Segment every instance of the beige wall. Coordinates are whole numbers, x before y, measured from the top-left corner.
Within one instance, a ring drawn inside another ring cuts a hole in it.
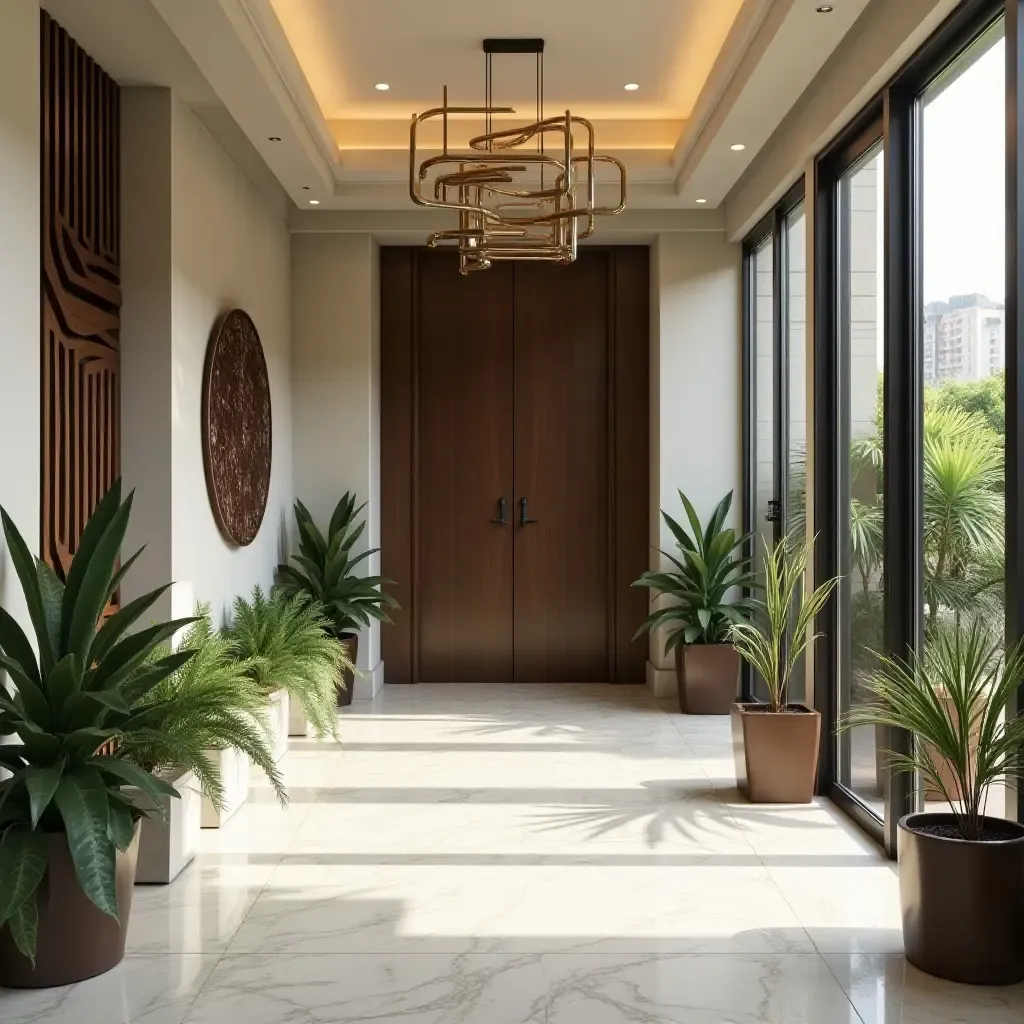
[[[360,543],[363,549],[380,545],[380,425],[379,248],[370,233],[293,234],[292,239],[292,374],[295,417],[295,491],[319,523],[326,522],[343,492],[356,491],[360,502],[367,501],[367,526]],[[356,684],[356,696],[370,696],[380,687],[384,674],[380,659],[380,630],[376,622],[360,639],[359,666],[365,673]],[[379,558],[368,559],[367,575],[379,572]]]
[[[660,234],[652,250],[652,319],[651,358],[652,390],[651,541],[653,548],[672,550],[673,541],[658,512],[663,508],[674,516],[683,515],[676,489],[683,489],[704,520],[727,491],[734,490],[733,525],[740,525],[742,493],[741,402],[741,250],[718,232]],[[658,693],[674,693],[675,680],[663,655],[663,637],[653,638],[647,682]],[[659,556],[652,549],[652,566],[659,565]]]
[[[13,517],[32,551],[39,551],[40,491],[40,401],[39,114],[38,0],[4,0],[0,5],[0,307],[4,311],[0,319],[0,503]],[[19,586],[0,533],[0,605],[17,617],[27,629],[29,625]]]

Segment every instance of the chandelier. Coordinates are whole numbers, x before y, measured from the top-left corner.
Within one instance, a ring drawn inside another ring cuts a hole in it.
[[[410,198],[418,205],[457,212],[458,227],[432,233],[427,240],[428,247],[457,246],[460,274],[491,268],[494,260],[535,259],[571,264],[576,258],[578,241],[594,234],[596,217],[620,214],[626,203],[626,169],[614,156],[595,153],[593,123],[568,111],[547,119],[544,115],[544,39],[485,39],[485,106],[449,106],[447,85],[443,91],[443,105],[412,116],[410,132]],[[514,108],[493,105],[492,57],[496,54],[534,54],[536,63],[536,120],[520,127],[494,129],[493,116],[515,114]],[[484,133],[469,139],[466,150],[449,150],[449,117],[479,116],[484,118]],[[617,206],[597,206],[595,168],[600,164],[611,165],[619,186]],[[419,126],[436,118],[442,121],[442,153],[420,160],[417,139]]]

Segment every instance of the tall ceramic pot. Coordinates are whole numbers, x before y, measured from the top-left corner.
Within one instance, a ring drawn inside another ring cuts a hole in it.
[[[353,698],[355,678],[354,670],[344,670],[341,674],[341,684],[337,688],[337,707],[349,706]],[[340,641],[350,662],[354,666],[357,661],[359,635],[351,633],[341,635]]]
[[[1024,981],[1024,825],[999,819],[983,818],[992,841],[966,841],[958,837],[953,814],[947,813],[911,813],[900,820],[898,835],[899,881],[905,950],[908,961],[925,972],[956,982],[980,985],[1005,985]]]
[[[676,649],[676,666],[680,711],[685,714],[700,715],[728,715],[736,698],[739,686],[741,659],[735,648],[730,644],[680,644]]]
[[[0,929],[0,987],[21,988],[44,988],[69,985],[109,971],[123,960],[135,878],[140,829],[136,826],[135,837],[127,851],[116,855],[116,893],[119,921],[97,909],[79,886],[65,833],[48,835],[49,855],[47,870],[37,894],[39,917],[35,968],[17,949],[7,927]]]
[[[732,732],[736,774],[738,787],[752,803],[809,803],[813,799],[820,740],[821,718],[819,713],[802,705],[788,705],[784,712],[774,713],[765,710],[765,705],[752,702],[736,702],[732,709]]]

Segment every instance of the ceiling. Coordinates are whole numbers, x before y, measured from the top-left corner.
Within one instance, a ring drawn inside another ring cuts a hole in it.
[[[474,105],[483,102],[483,37],[544,37],[546,113],[567,109],[593,120],[598,150],[617,155],[630,169],[630,209],[713,210],[722,201],[865,8],[869,0],[832,0],[833,12],[820,15],[821,0],[527,0],[500,5],[489,0],[106,0],[98,5],[75,0],[42,0],[44,5],[117,80],[126,85],[163,85],[178,92],[251,176],[270,180],[307,216],[332,210],[414,210],[407,195],[409,115],[440,104],[442,86],[448,84],[451,101]],[[535,108],[535,66],[530,56],[494,57],[494,100],[531,117]],[[454,139],[482,130],[475,121],[452,127]],[[441,142],[427,134],[426,149]]]

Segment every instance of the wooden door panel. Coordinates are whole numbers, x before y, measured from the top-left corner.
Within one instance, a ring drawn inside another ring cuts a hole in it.
[[[523,262],[515,265],[515,487],[516,508],[514,641],[516,681],[593,682],[609,680],[610,516],[608,362],[609,358],[608,253],[584,250],[575,264],[564,266]],[[519,501],[525,496],[532,525],[518,525]]]
[[[418,379],[417,576],[419,680],[507,682],[512,678],[513,525],[511,516],[513,471],[513,416],[512,399],[513,347],[512,270],[508,265],[463,277],[449,254],[420,254],[418,260]],[[501,496],[507,498],[510,515],[506,527],[493,523]]]

